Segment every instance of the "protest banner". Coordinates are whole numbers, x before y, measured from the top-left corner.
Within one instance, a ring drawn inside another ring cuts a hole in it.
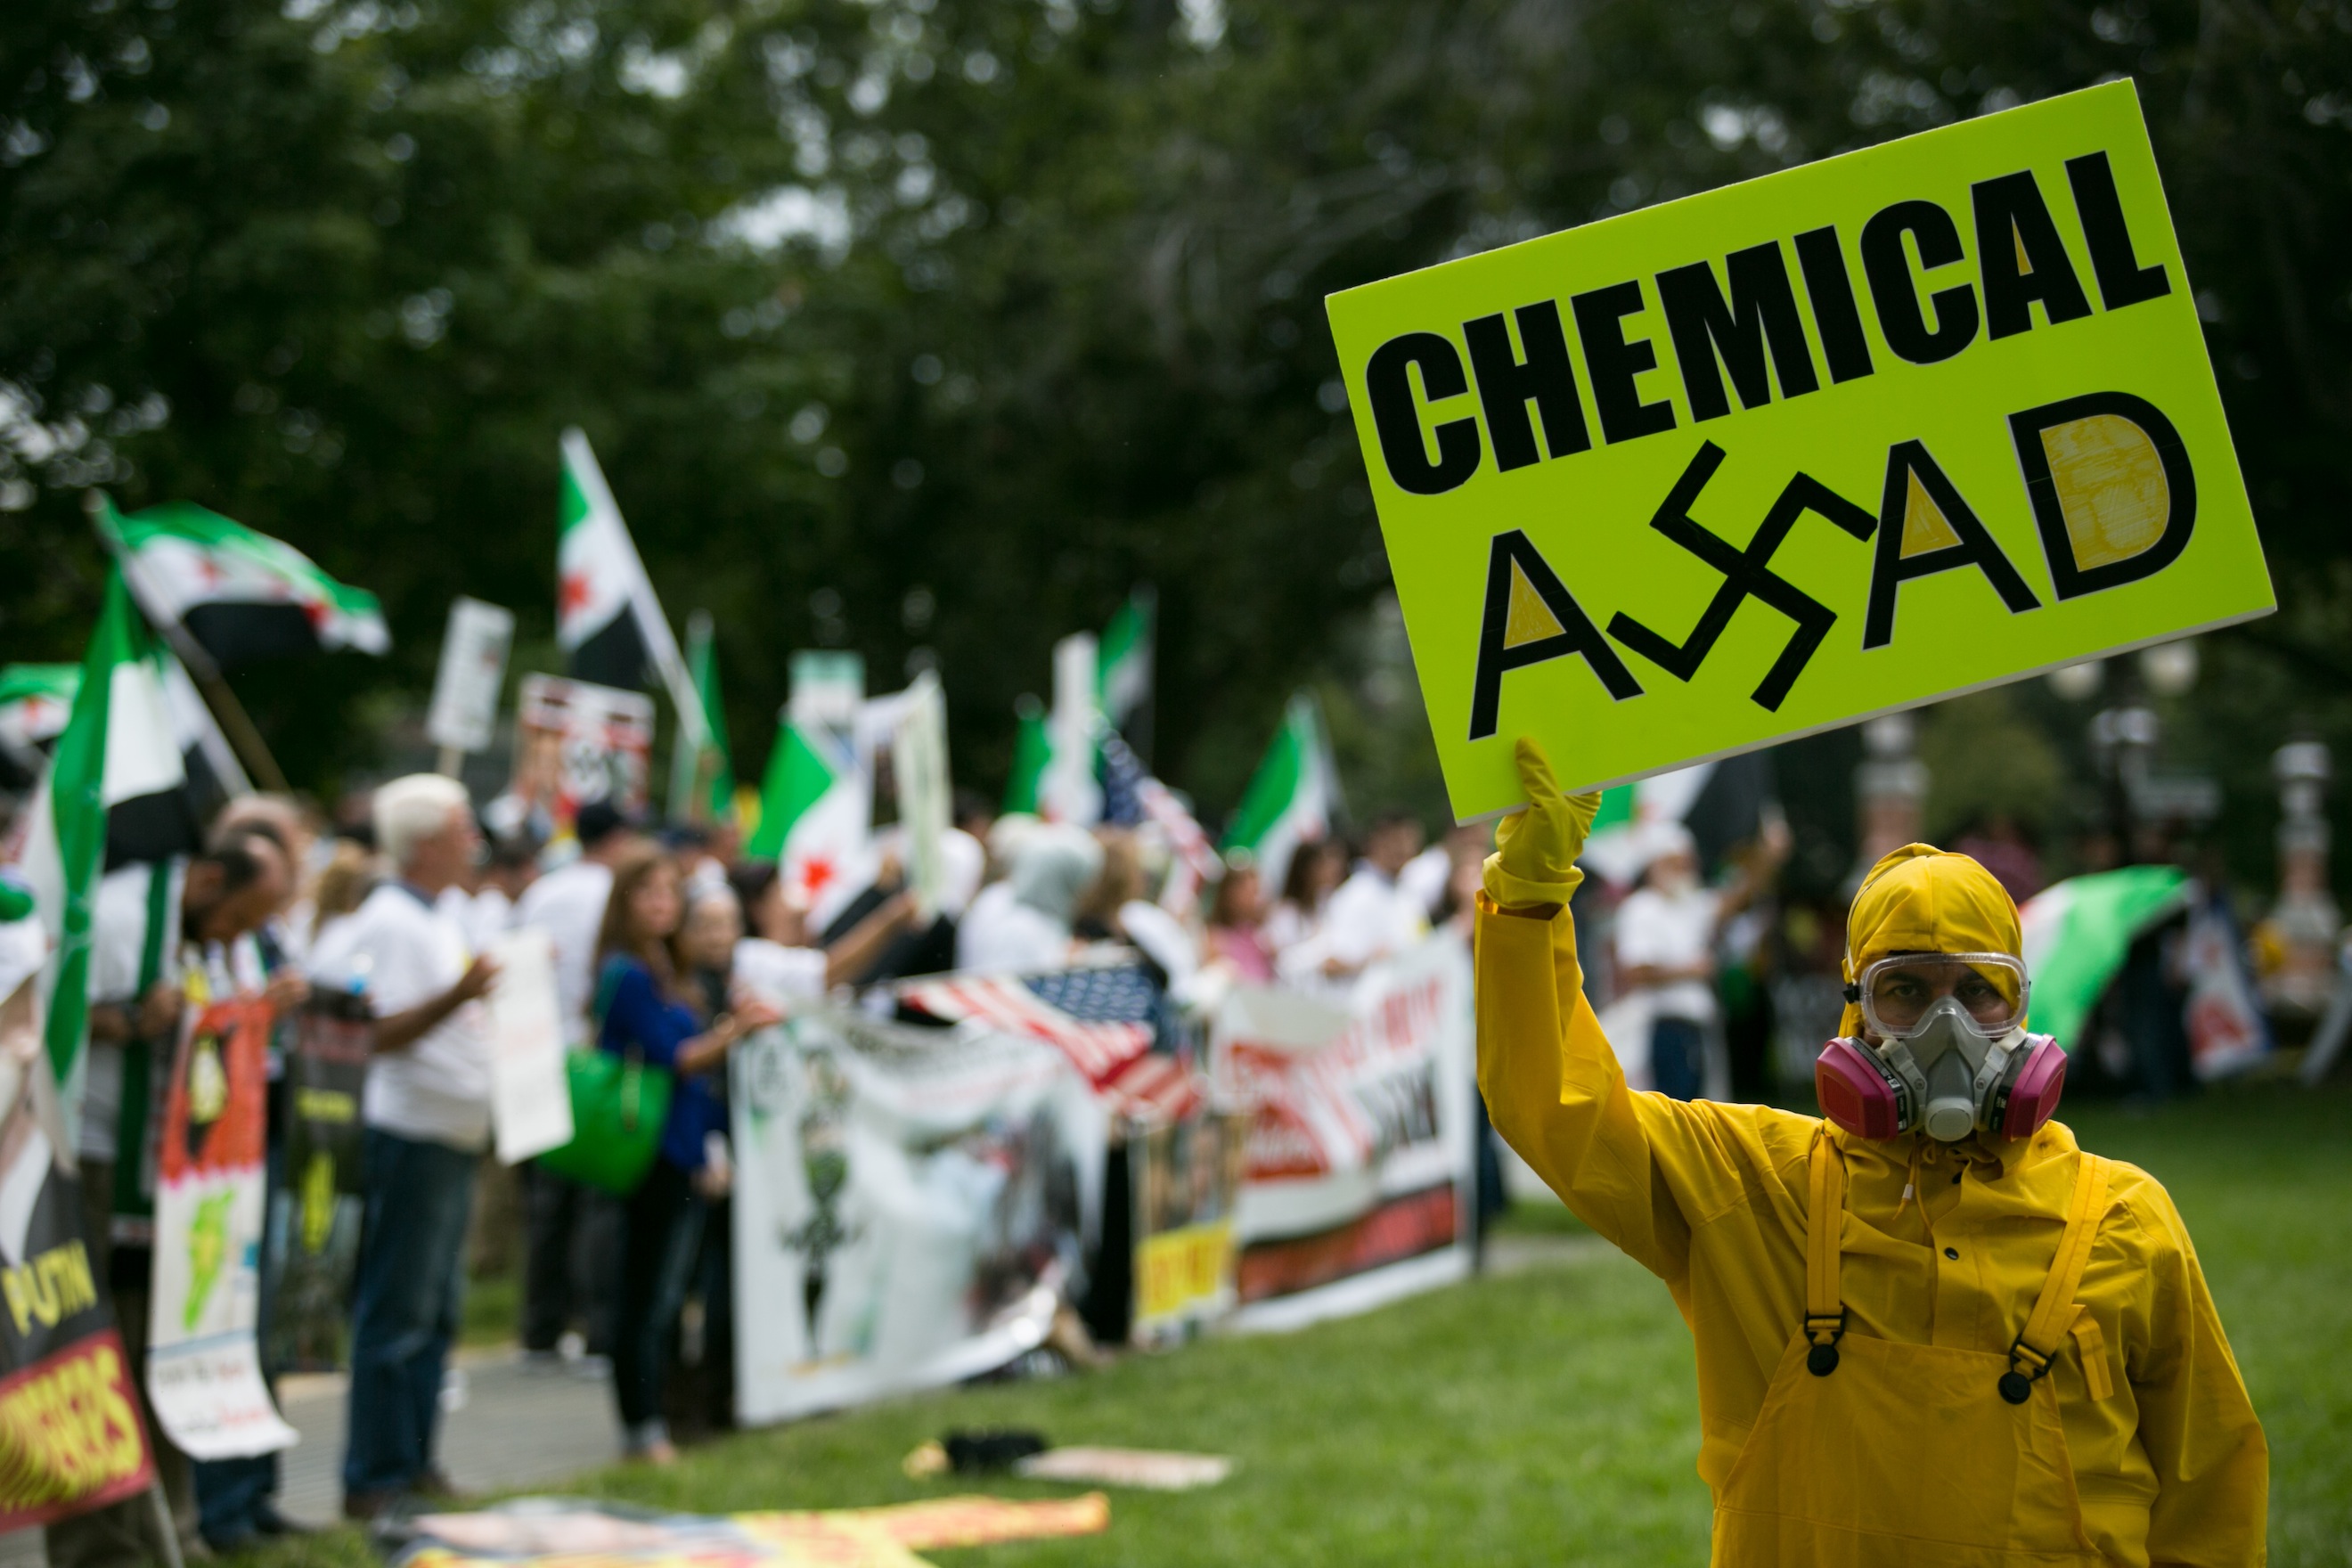
[[[1229,1312],[1236,1300],[1234,1214],[1243,1173],[1246,1125],[1241,1117],[1204,1113],[1129,1131],[1126,1150],[1130,1165],[1134,1289],[1130,1337],[1138,1344],[1151,1345],[1183,1339]]]
[[[299,1436],[279,1415],[263,1380],[257,1331],[260,1285],[257,1265],[265,1208],[268,1004],[254,998],[239,998],[206,1005],[184,1028],[172,1070],[161,1132],[146,1386],[157,1419],[177,1447],[194,1458],[225,1458],[290,1447]]]
[[[1980,118],[1333,295],[1328,310],[1445,778],[1457,817],[1477,819],[1519,805],[1513,738],[1540,738],[1570,787],[1597,787],[2269,612],[2273,597],[2133,85],[2124,80]]]
[[[1469,1265],[1467,1207],[1475,1178],[1471,973],[1465,944],[1442,932],[1403,955],[1367,969],[1340,1007],[1294,991],[1236,986],[1219,1010],[1213,1042],[1218,1095],[1248,1125],[1234,1230],[1238,1247],[1236,1328],[1278,1329],[1355,1310],[1465,1276]]]
[[[524,676],[519,694],[514,775],[507,794],[529,808],[546,811],[556,824],[568,826],[581,805],[607,798],[629,813],[643,812],[646,804],[655,714],[652,700],[641,693],[535,673]]]
[[[45,1523],[135,1495],[152,1485],[154,1474],[123,1348],[101,1280],[93,1270],[83,1231],[85,1209],[73,1150],[42,1047],[37,979],[26,979],[0,1005],[0,1533]]]
[[[373,1019],[364,994],[321,984],[297,1016],[293,1044],[286,1058],[287,1122],[283,1184],[271,1194],[271,1224],[277,1243],[267,1250],[276,1270],[265,1362],[281,1371],[329,1372],[342,1365],[362,1213],[362,1097],[373,1047]]]
[[[1073,1289],[1098,1197],[1107,1121],[1084,1080],[1054,1047],[1010,1033],[890,1026],[845,1009],[818,1006],[744,1040],[731,1055],[731,1105],[737,1180],[732,1199],[738,1417],[749,1424],[767,1423],[964,1378],[1003,1365],[1044,1342],[1063,1291]]]
[[[497,1159],[509,1165],[571,1142],[575,1134],[565,1066],[565,1047],[556,985],[552,941],[543,930],[525,929],[505,933],[489,945],[488,955],[499,964],[499,978],[485,998],[492,1070],[492,1111]]]

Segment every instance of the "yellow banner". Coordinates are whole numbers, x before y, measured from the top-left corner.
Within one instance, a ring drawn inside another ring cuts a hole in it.
[[[2269,612],[2273,597],[2134,88],[2117,81],[1333,295],[1328,309],[1453,806],[1465,821],[1518,805],[1511,739],[1538,736],[1572,786],[1611,784]]]

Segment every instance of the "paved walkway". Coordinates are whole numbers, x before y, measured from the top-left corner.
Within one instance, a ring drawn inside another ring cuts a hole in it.
[[[607,1382],[568,1368],[527,1367],[510,1349],[460,1354],[446,1390],[440,1452],[445,1470],[468,1489],[503,1489],[555,1483],[618,1458],[617,1430]],[[341,1374],[287,1377],[279,1387],[282,1412],[302,1438],[283,1458],[280,1506],[297,1521],[321,1525],[339,1518],[347,1380]],[[0,1536],[0,1568],[39,1568],[44,1563],[38,1530]]]

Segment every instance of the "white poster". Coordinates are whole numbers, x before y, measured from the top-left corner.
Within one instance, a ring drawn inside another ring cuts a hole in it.
[[[739,1415],[747,1425],[777,1421],[913,1388],[950,1384],[1004,1364],[1043,1342],[1062,1294],[1080,1287],[1081,1255],[1105,1153],[1105,1117],[1066,1058],[1049,1046],[1009,1035],[888,1026],[845,1010],[819,1008],[747,1039],[731,1055],[737,1181],[732,1202]]]
[[[1240,1328],[1288,1328],[1464,1277],[1469,1263],[1468,1206],[1475,1180],[1475,1068],[1471,957],[1458,935],[1440,931],[1409,952],[1365,971],[1340,1005],[1272,988],[1236,987],[1219,1012],[1213,1039],[1215,1082],[1224,1107],[1248,1119],[1241,1190],[1234,1215]]]
[[[551,940],[542,930],[524,929],[504,934],[490,945],[488,954],[499,965],[499,976],[485,999],[492,1056],[493,1116],[498,1160],[509,1166],[571,1142],[574,1134],[564,1060],[563,1033],[555,982]]]
[[[951,785],[948,763],[945,708],[936,674],[924,670],[908,688],[906,705],[893,734],[893,777],[899,822],[906,847],[908,880],[926,913],[938,910],[946,892],[947,874],[940,844],[951,823]]]
[[[501,688],[514,626],[513,613],[501,607],[460,595],[452,602],[425,723],[425,737],[435,745],[462,752],[488,750],[493,737]]]

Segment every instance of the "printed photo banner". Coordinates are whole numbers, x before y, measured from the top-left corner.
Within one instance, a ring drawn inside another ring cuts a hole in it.
[[[183,1034],[165,1102],[156,1210],[147,1387],[157,1419],[180,1449],[200,1460],[257,1455],[291,1447],[299,1436],[279,1415],[262,1377],[257,1331],[260,1284],[257,1265],[266,1204],[267,1048],[272,1010],[258,998],[240,998],[205,1006]]]
[[[1594,788],[2270,612],[2274,600],[2134,86],[2124,80],[2048,100],[1332,295],[1328,310],[1452,804],[1464,821],[1518,805],[1513,738],[1540,738],[1569,786]]]
[[[1062,1296],[1081,1285],[1086,1238],[1095,1230],[1108,1117],[1080,1075],[1054,1047],[1013,1034],[894,1026],[847,1010],[819,1006],[744,1040],[730,1057],[736,1182],[732,1202],[738,1415],[746,1425],[771,1422],[963,1379],[1004,1365],[1044,1342]]]
[[[154,1473],[123,1348],[101,1280],[95,1276],[83,1231],[84,1208],[77,1170],[41,1043],[34,980],[26,980],[0,1006],[0,1533],[47,1523],[135,1495],[151,1486]]]

